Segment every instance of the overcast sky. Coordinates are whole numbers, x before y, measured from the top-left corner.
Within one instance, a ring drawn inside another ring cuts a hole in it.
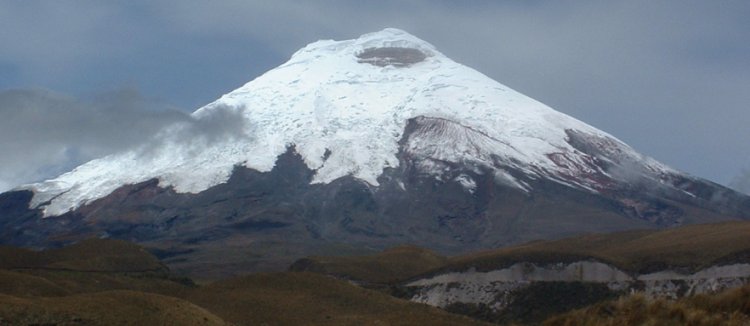
[[[163,124],[190,119],[186,114],[287,60],[294,51],[318,39],[348,39],[387,27],[399,27],[435,45],[442,53],[552,107],[617,136],[641,152],[689,173],[727,185],[740,175],[750,178],[750,37],[750,1],[595,1],[404,1],[250,1],[246,0],[202,1],[68,1],[0,0],[0,177],[0,190],[55,175],[85,161],[147,140]]]

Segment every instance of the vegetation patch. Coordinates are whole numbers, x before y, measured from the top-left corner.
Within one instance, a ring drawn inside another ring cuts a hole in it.
[[[661,298],[657,299],[650,299],[641,294],[635,294],[600,303],[581,309],[569,312],[546,320],[542,325],[549,326],[560,326],[579,325],[583,326],[604,325],[692,325],[696,326],[731,325],[750,325],[750,285],[740,288],[729,290],[716,295],[698,295],[687,297],[674,301]]]

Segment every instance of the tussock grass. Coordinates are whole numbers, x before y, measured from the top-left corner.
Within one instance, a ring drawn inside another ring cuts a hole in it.
[[[542,325],[549,326],[588,326],[601,325],[605,326],[626,325],[673,325],[677,326],[688,325],[696,326],[745,325],[750,325],[750,285],[713,295],[698,295],[684,298],[674,301],[661,298],[655,299],[650,299],[641,294],[634,294],[610,301],[600,303],[548,319]]]

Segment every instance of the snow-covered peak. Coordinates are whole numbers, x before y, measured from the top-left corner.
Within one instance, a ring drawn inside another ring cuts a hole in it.
[[[567,131],[572,130],[595,139],[605,139],[623,155],[636,162],[643,159],[626,145],[603,132],[550,108],[442,55],[430,44],[401,30],[389,28],[379,32],[366,34],[355,40],[315,42],[296,52],[289,61],[192,113],[196,122],[217,120],[227,116],[242,123],[232,125],[233,131],[210,137],[192,133],[190,125],[176,125],[166,128],[154,142],[139,148],[89,162],[55,179],[27,186],[36,192],[31,206],[43,206],[46,216],[59,215],[88,202],[105,196],[121,186],[158,178],[162,187],[172,186],[178,192],[199,192],[227,180],[234,166],[240,165],[263,172],[272,169],[278,157],[292,144],[310,169],[315,170],[314,182],[327,183],[349,174],[376,187],[384,168],[398,166],[399,142],[410,119],[425,117],[449,122],[442,131],[410,136],[404,150],[424,159],[426,172],[440,174],[439,170],[430,170],[430,161],[481,164],[495,169],[501,179],[526,190],[524,185],[503,171],[503,167],[512,167],[534,176],[546,176],[565,182],[586,169],[595,169],[581,152],[569,143]],[[572,185],[593,190],[597,188],[581,181]],[[653,162],[646,164],[657,170],[666,168]]]
[[[387,28],[377,32],[365,34],[356,39],[343,41],[323,40],[312,43],[308,45],[296,52],[288,63],[307,60],[309,58],[308,54],[317,55],[321,53],[338,53],[346,55],[355,55],[360,53],[367,49],[378,48],[404,48],[413,49],[421,51],[427,55],[438,55],[442,56],[433,45],[410,34],[402,30],[394,28]]]

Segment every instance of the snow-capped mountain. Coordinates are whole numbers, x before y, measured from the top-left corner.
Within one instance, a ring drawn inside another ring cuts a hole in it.
[[[662,226],[750,216],[750,199],[715,184],[683,174],[637,152],[614,137],[517,92],[468,67],[452,61],[427,42],[398,29],[387,29],[352,40],[315,42],[296,52],[287,62],[192,113],[193,122],[167,126],[152,142],[128,151],[94,160],[54,179],[17,188],[15,200],[27,205],[32,216],[74,225],[85,224],[88,233],[109,236],[116,234],[138,239],[137,232],[114,233],[105,221],[151,226],[157,230],[175,232],[171,223],[191,218],[191,231],[207,230],[239,219],[283,229],[299,224],[314,239],[349,241],[335,230],[341,229],[375,238],[382,244],[413,240],[436,248],[428,234],[444,232],[445,238],[458,243],[472,242],[480,247],[584,231]],[[194,201],[203,197],[204,221],[223,215],[224,222],[196,222]],[[218,124],[221,132],[201,133],[201,124]],[[23,225],[55,224],[26,218]],[[160,208],[157,212],[144,213],[144,206]],[[330,221],[322,217],[323,212],[341,219]],[[290,206],[282,214],[269,208]],[[15,226],[16,232],[38,232]],[[238,199],[252,197],[253,205]],[[159,238],[156,231],[146,239]]]
[[[166,139],[147,155],[138,149],[92,161],[57,178],[27,187],[35,192],[32,207],[42,207],[46,216],[59,215],[107,195],[121,186],[157,178],[161,187],[174,187],[175,191],[197,193],[226,181],[237,164],[262,172],[270,171],[289,145],[293,145],[308,167],[316,172],[312,182],[325,184],[349,174],[375,187],[384,169],[400,165],[396,155],[408,121],[417,117],[438,118],[443,122],[432,125],[433,130],[411,135],[406,143],[406,152],[413,156],[421,157],[420,170],[442,178],[445,162],[489,166],[502,182],[529,192],[528,186],[508,173],[507,168],[517,170],[532,178],[546,177],[571,186],[595,191],[607,186],[591,176],[613,177],[594,162],[596,158],[574,147],[569,141],[571,131],[595,140],[615,157],[603,157],[610,160],[636,162],[653,176],[659,177],[677,173],[667,167],[640,155],[614,137],[550,108],[444,56],[428,43],[398,29],[387,29],[347,41],[321,41],[310,44],[293,55],[289,61],[193,113],[195,120],[208,120],[227,111],[245,121],[237,136],[209,141],[184,142],[178,126],[166,130],[158,137]],[[415,58],[408,63],[396,64],[410,55]]]

